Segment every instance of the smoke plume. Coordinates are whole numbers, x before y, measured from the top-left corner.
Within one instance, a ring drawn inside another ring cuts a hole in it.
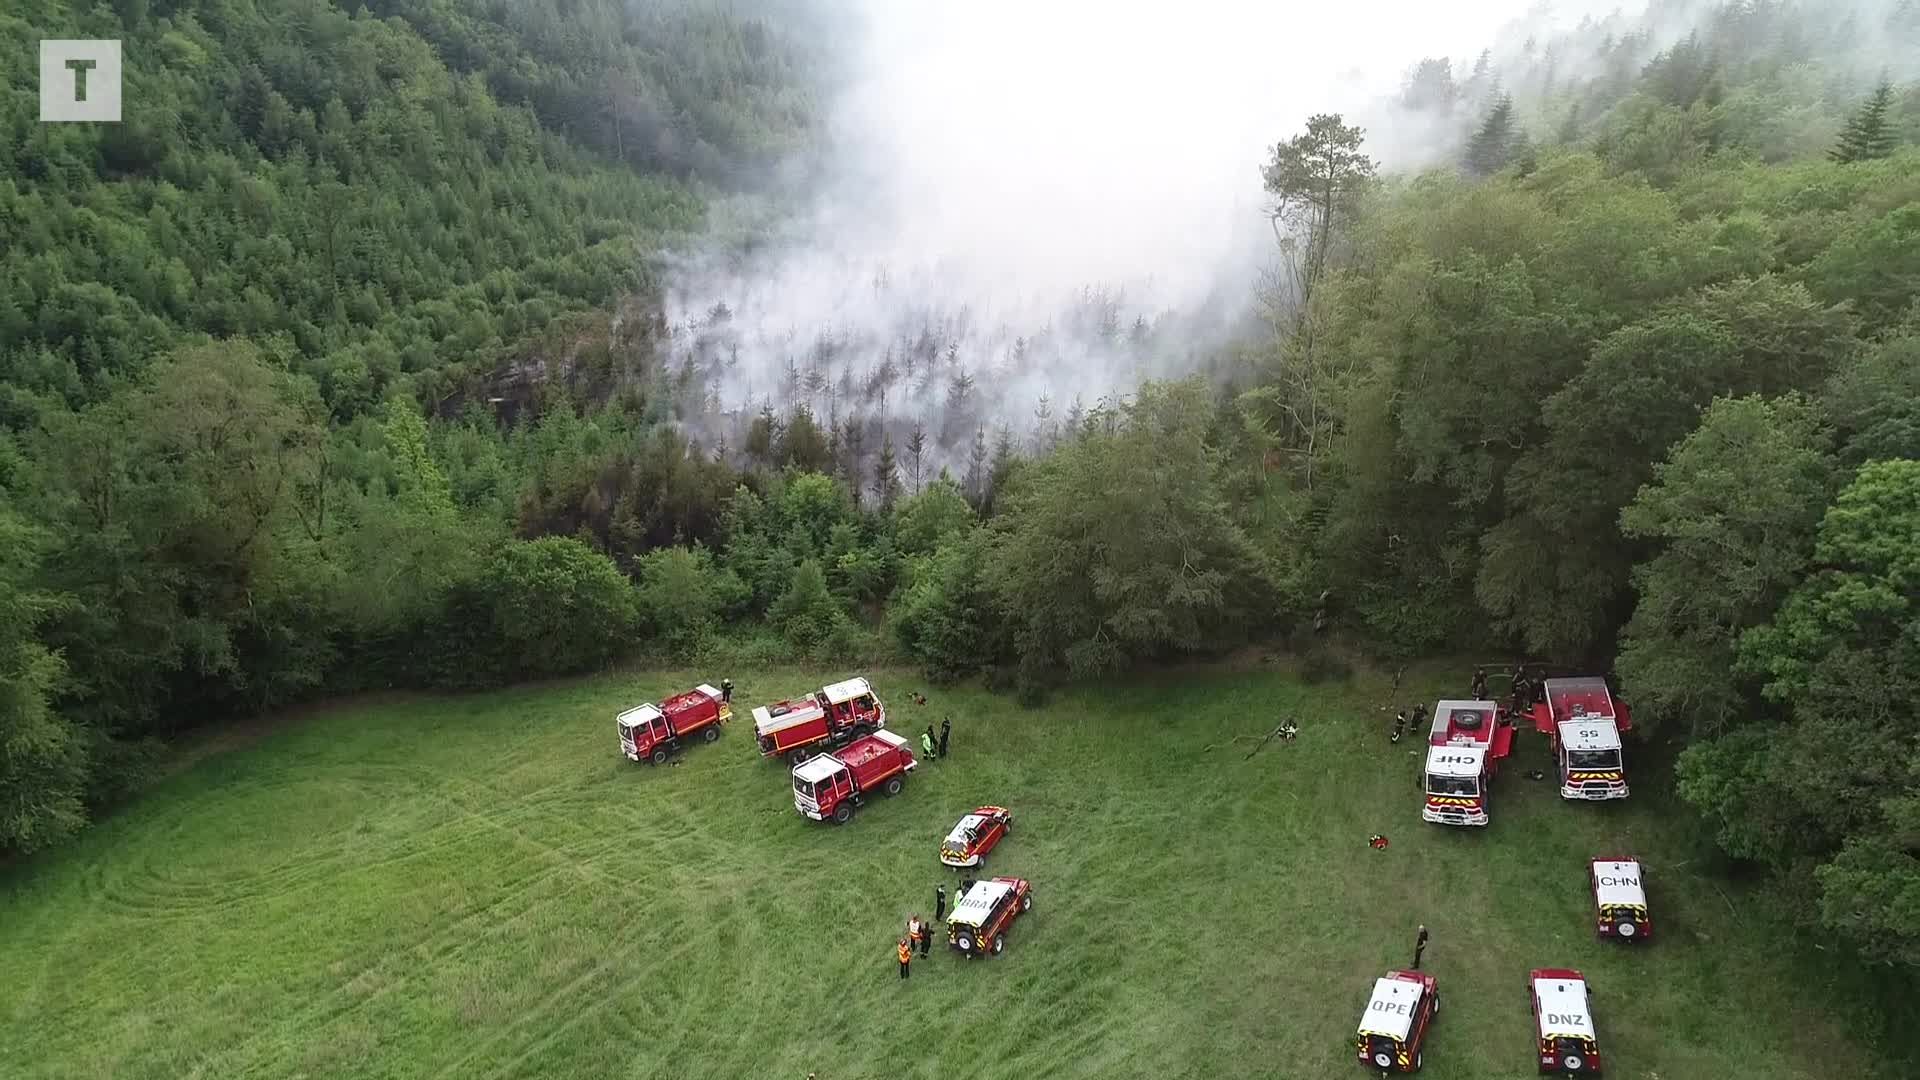
[[[1421,55],[1473,56],[1524,6],[1516,0],[1382,0],[1360,7],[1242,3],[1233,1],[981,0],[964,4],[857,0],[838,27],[848,78],[828,107],[828,144],[802,209],[752,223],[754,235],[774,237],[747,249],[724,241],[673,266],[667,305],[677,362],[699,369],[736,447],[744,419],[768,404],[781,413],[804,401],[819,418],[897,428],[919,422],[951,453],[999,424],[1041,441],[1080,406],[1124,394],[1143,378],[1218,367],[1223,345],[1247,327],[1260,267],[1273,248],[1258,171],[1270,148],[1318,112],[1343,112],[1371,124],[1367,149],[1388,168],[1421,166],[1437,152],[1433,136],[1384,107]]]

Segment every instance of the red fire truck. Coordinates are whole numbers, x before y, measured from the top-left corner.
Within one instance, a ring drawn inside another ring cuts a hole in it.
[[[682,742],[698,734],[704,742],[712,742],[720,736],[722,726],[731,719],[732,711],[722,692],[711,685],[701,684],[693,690],[676,695],[658,704],[644,704],[621,713],[617,718],[621,747],[626,757],[635,762],[647,761],[657,765],[682,748]]]
[[[1444,700],[1437,703],[1431,724],[1425,770],[1423,820],[1445,824],[1484,826],[1490,821],[1488,810],[1489,785],[1501,761],[1511,752],[1513,728],[1501,722],[1496,702]]]
[[[1579,971],[1571,969],[1534,969],[1529,976],[1529,997],[1536,1024],[1538,1071],[1542,1074],[1598,1074],[1603,1070],[1594,1019],[1590,1009],[1587,984]]]
[[[1360,1064],[1381,1071],[1414,1072],[1422,1069],[1424,1041],[1440,1008],[1436,979],[1421,971],[1393,970],[1376,981],[1358,1027],[1357,1046]]]
[[[849,821],[867,793],[877,791],[889,797],[898,794],[916,763],[905,739],[889,731],[878,730],[834,752],[822,754],[792,767],[795,808],[809,818],[843,824]]]
[[[1598,935],[1628,942],[1649,940],[1653,932],[1641,865],[1637,859],[1613,858],[1597,858],[1590,861],[1590,878],[1597,918],[1596,928]]]
[[[1620,734],[1631,730],[1631,714],[1625,704],[1614,699],[1603,677],[1582,677],[1544,680],[1544,700],[1533,704],[1527,711],[1535,729],[1548,736],[1558,762],[1563,800],[1602,800],[1626,798],[1629,792],[1624,773]]]
[[[823,750],[842,745],[885,726],[885,709],[865,678],[853,678],[827,686],[807,696],[753,709],[758,744],[763,757],[785,755],[794,765]]]

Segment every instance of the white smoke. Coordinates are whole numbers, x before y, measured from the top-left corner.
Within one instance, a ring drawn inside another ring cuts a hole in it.
[[[1045,395],[1058,419],[1072,403],[1125,393],[1143,377],[1196,370],[1245,323],[1261,263],[1273,252],[1259,170],[1274,143],[1295,134],[1318,111],[1382,120],[1367,149],[1388,168],[1426,164],[1434,140],[1379,108],[1420,56],[1472,57],[1526,8],[1522,0],[1381,0],[1353,7],[1217,0],[974,0],[966,3],[854,0],[860,18],[849,21],[851,78],[828,110],[828,176],[806,210],[779,223],[774,242],[753,253],[711,250],[678,264],[671,272],[667,314],[679,360],[701,368],[737,438],[741,419],[767,402],[781,412],[805,398],[817,413],[904,424],[920,418],[952,450],[980,426],[1047,427],[1033,412]],[[975,387],[955,396],[953,382],[964,377]]]

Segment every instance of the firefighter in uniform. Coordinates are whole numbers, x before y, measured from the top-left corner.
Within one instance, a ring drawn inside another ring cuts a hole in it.
[[[720,689],[721,689],[723,703],[730,704],[733,694],[733,684],[731,680],[723,678]]]
[[[912,951],[908,938],[901,938],[897,945],[900,978],[906,980],[909,976],[909,970],[912,957]]]
[[[936,884],[936,910],[935,923],[943,920],[946,908],[946,892],[943,884]]]
[[[923,958],[927,958],[931,939],[931,929],[929,924],[916,915],[914,921],[913,941],[918,945],[919,955]]]
[[[929,724],[921,738],[923,749],[928,759],[936,758],[936,745],[933,726]]]
[[[1475,667],[1473,674],[1469,697],[1473,700],[1486,700],[1487,678],[1483,667]]]

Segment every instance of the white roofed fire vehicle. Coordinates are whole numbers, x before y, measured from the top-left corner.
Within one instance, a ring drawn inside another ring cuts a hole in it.
[[[960,819],[941,844],[940,859],[944,865],[959,868],[978,866],[1003,837],[1011,831],[1012,813],[1003,807],[986,806],[977,808]]]
[[[1513,728],[1499,721],[1499,708],[1494,701],[1442,700],[1435,707],[1428,742],[1424,779],[1423,820],[1446,824],[1483,826],[1489,823],[1488,790],[1500,762],[1511,751]]]
[[[634,762],[647,761],[657,765],[682,748],[683,741],[698,735],[703,741],[712,742],[720,735],[722,726],[732,718],[732,709],[722,692],[711,685],[702,684],[693,690],[673,696],[658,704],[644,704],[619,714],[616,720],[623,754]]]
[[[763,757],[784,755],[794,765],[820,751],[844,745],[886,726],[885,708],[866,679],[857,677],[829,685],[809,695],[753,709],[757,744]]]
[[[1597,858],[1590,862],[1590,878],[1595,902],[1597,935],[1623,941],[1645,941],[1651,937],[1653,929],[1645,891],[1642,867],[1638,860],[1619,858]]]
[[[904,738],[884,729],[861,738],[835,752],[818,755],[792,767],[795,808],[809,818],[843,824],[849,821],[868,793],[877,791],[889,797],[899,793],[916,762]]]
[[[1357,1050],[1359,1061],[1364,1066],[1384,1072],[1414,1072],[1422,1069],[1424,1041],[1440,1006],[1436,980],[1425,972],[1396,970],[1375,981],[1358,1027]]]
[[[1534,969],[1529,976],[1529,995],[1536,1026],[1536,1060],[1541,1074],[1563,1073],[1567,1074],[1596,1075],[1602,1071],[1602,1062],[1593,1015],[1590,1008],[1587,984],[1579,971],[1570,969]]]
[[[1543,699],[1527,710],[1536,730],[1547,735],[1556,757],[1564,800],[1605,800],[1627,798],[1629,791],[1624,772],[1621,734],[1631,730],[1631,712],[1625,704],[1614,698],[1604,678],[1588,677],[1546,679],[1543,684]]]
[[[1033,902],[1030,884],[1026,880],[1012,877],[999,877],[975,883],[957,898],[955,907],[949,916],[949,946],[969,957],[1000,953],[1004,949],[1007,931],[1018,917],[1031,909]]]

